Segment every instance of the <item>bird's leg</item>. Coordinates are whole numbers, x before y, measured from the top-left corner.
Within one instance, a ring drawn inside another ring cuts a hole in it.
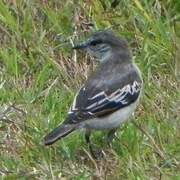
[[[116,136],[115,132],[116,133],[117,128],[113,128],[115,129],[112,129],[108,132],[107,137],[107,142],[110,147],[112,142],[112,141]]]
[[[86,129],[85,134],[85,138],[86,142],[88,145],[88,147],[92,156],[95,157],[95,156],[92,145],[90,138],[91,134],[91,130]]]
[[[90,138],[91,132],[91,130],[86,129],[85,136],[86,143],[88,144],[88,147],[93,158],[96,159],[102,158],[104,156],[101,150],[96,150],[98,149],[95,150],[92,143],[91,142]]]
[[[91,131],[86,129],[85,134],[85,138],[86,142],[88,145],[91,144],[90,138],[91,132]]]

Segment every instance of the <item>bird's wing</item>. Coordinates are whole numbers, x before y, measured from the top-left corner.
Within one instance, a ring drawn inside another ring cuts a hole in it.
[[[126,106],[127,106],[136,101],[140,93],[141,87],[141,82],[136,81],[132,81],[120,88],[111,88],[114,86],[110,86],[105,90],[101,90],[104,88],[98,87],[92,88],[91,92],[90,89],[86,88],[86,86],[81,88],[79,92],[76,96],[69,112],[68,113],[68,117],[66,121],[66,122],[71,123],[76,123],[97,117],[102,117],[110,114]]]

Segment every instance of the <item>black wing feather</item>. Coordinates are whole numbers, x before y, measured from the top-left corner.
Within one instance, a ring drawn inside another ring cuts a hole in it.
[[[116,91],[100,91],[94,95],[90,97],[87,97],[86,87],[82,87],[74,101],[73,105],[69,111],[69,115],[66,121],[66,122],[71,123],[76,123],[89,119],[96,117],[102,117],[114,112],[117,110],[129,105],[137,100],[138,96],[139,96],[141,87],[141,83],[136,82],[135,80],[132,84],[128,84],[124,86],[124,87],[120,89],[116,89]],[[86,103],[79,102],[81,101],[85,102]],[[81,106],[78,105],[82,104],[81,105]],[[81,99],[84,98],[86,99]]]

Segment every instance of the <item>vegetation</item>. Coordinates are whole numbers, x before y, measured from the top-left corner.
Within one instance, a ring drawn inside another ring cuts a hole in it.
[[[180,90],[178,84],[180,76],[180,1],[176,0],[120,0],[91,0],[87,1],[68,0],[64,1],[54,0],[49,1],[45,0],[38,1],[32,0],[0,0],[0,7],[0,127],[0,174],[3,179],[121,179],[149,179],[176,180],[180,179]],[[144,94],[140,105],[133,117],[135,124],[131,122],[124,124],[118,132],[117,138],[109,149],[102,137],[106,134],[102,132],[94,133],[93,140],[97,146],[103,150],[106,156],[102,159],[94,160],[90,155],[83,136],[84,131],[77,131],[50,147],[43,147],[43,136],[63,121],[75,94],[95,66],[95,62],[83,54],[72,51],[71,45],[88,37],[92,32],[109,28],[127,39],[132,50],[135,61],[142,71],[144,82]]]

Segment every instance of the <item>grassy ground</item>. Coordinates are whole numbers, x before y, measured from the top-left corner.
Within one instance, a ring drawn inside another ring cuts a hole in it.
[[[0,7],[0,126],[0,176],[4,179],[110,179],[135,179],[140,180],[149,179],[176,180],[180,179],[180,90],[178,86],[178,81],[180,77],[180,26],[179,22],[180,14],[180,2],[176,0],[161,1],[157,0],[125,0],[117,1],[107,0],[103,1],[97,0],[82,1],[68,0],[63,2],[56,0],[47,1],[13,0],[4,1],[0,0]],[[89,154],[88,149],[83,137],[84,131],[76,132],[60,141],[51,147],[43,147],[42,140],[45,134],[62,122],[77,90],[85,80],[90,72],[94,67],[93,61],[84,55],[72,51],[70,44],[82,40],[95,30],[110,28],[128,40],[133,52],[134,59],[142,71],[145,84],[143,97],[140,105],[135,115],[136,125],[130,122],[125,124],[118,132],[118,139],[113,142],[112,148],[108,148],[102,137],[106,134],[98,132],[94,134],[93,139],[97,146],[103,149],[106,155],[102,160],[93,160]]]

